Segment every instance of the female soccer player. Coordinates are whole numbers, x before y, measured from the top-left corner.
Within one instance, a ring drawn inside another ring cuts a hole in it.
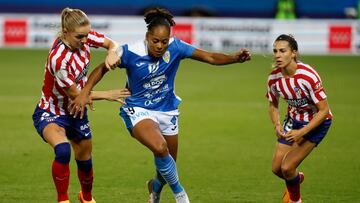
[[[304,178],[304,174],[296,169],[299,165],[321,141],[325,136],[331,124],[332,115],[330,111],[325,92],[319,75],[314,68],[306,64],[297,61],[298,47],[296,40],[290,35],[283,35],[278,36],[274,43],[273,51],[276,68],[271,73],[268,78],[267,97],[269,101],[269,114],[274,127],[278,143],[276,144],[275,151],[272,163],[272,170],[275,175],[285,180],[286,186],[286,190],[283,199],[284,202],[301,202],[300,193],[300,184]],[[288,103],[287,114],[283,124],[280,123],[279,108],[279,97],[281,97]]]
[[[127,69],[128,85],[131,91],[132,95],[125,100],[127,104],[120,108],[120,114],[124,121],[131,135],[150,150],[153,152],[156,171],[155,177],[148,182],[148,186],[150,194],[149,203],[160,202],[160,194],[164,185],[168,183],[178,203],[188,203],[189,199],[183,187],[179,181],[175,161],[177,157],[178,141],[178,119],[179,113],[178,106],[181,100],[174,92],[174,79],[181,60],[185,58],[189,58],[215,65],[222,65],[236,63],[241,63],[251,59],[250,53],[246,50],[242,50],[232,55],[228,55],[220,53],[211,53],[196,48],[174,37],[170,37],[171,26],[175,25],[172,14],[167,10],[159,8],[154,8],[145,13],[145,21],[147,25],[146,40],[130,45],[122,45],[123,52],[120,67]],[[72,110],[76,116],[78,113],[82,114],[82,107],[90,100],[87,96],[92,88],[101,78],[103,74],[102,69],[98,68],[93,71],[89,78],[88,83],[82,91],[78,98],[75,99]]]
[[[45,68],[45,78],[43,83],[41,99],[35,110],[33,117],[34,126],[41,137],[54,149],[55,155],[55,159],[52,164],[52,176],[56,187],[58,198],[58,202],[65,203],[69,203],[68,192],[69,179],[70,143],[73,148],[78,168],[78,176],[81,186],[81,191],[79,194],[79,200],[84,203],[96,203],[92,196],[93,172],[91,154],[92,149],[91,134],[89,123],[87,116],[81,119],[75,118],[69,114],[68,107],[69,102],[76,97],[84,86],[87,80],[86,74],[88,70],[90,61],[90,47],[103,47],[109,50],[105,61],[107,69],[118,66],[120,54],[116,43],[103,35],[91,30],[91,25],[85,13],[78,9],[65,8],[61,14],[61,31],[59,36],[55,41],[49,52]],[[131,95],[127,89],[96,92],[91,92],[91,99],[103,99],[121,102],[121,98]]]

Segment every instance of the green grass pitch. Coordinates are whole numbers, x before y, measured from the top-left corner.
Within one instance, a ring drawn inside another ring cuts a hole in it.
[[[176,80],[176,92],[183,100],[180,109],[180,142],[178,158],[178,167],[180,179],[193,203],[265,202],[280,202],[285,184],[271,173],[271,161],[275,143],[275,136],[267,111],[268,102],[265,97],[267,75],[271,70],[272,57],[255,55],[249,63],[217,67],[185,59],[179,69]],[[56,194],[51,177],[51,162],[54,156],[51,148],[40,139],[32,125],[31,115],[40,96],[47,50],[1,49],[0,54],[1,61],[0,101],[0,203],[43,203],[56,202]],[[308,203],[331,202],[360,202],[360,134],[358,128],[360,124],[359,92],[360,64],[360,56],[302,56],[302,60],[316,68],[321,76],[328,95],[328,100],[334,116],[333,124],[326,138],[305,160],[299,168],[305,172],[305,180],[301,187],[303,201]],[[122,121],[118,115],[118,104],[104,101],[95,102],[96,111],[88,113],[93,134],[93,159],[95,174],[93,193],[98,203],[138,203],[147,201],[147,191],[144,182],[154,175],[153,159],[151,153],[129,136]],[[125,79],[124,71],[116,70],[107,74],[95,89],[100,90],[123,87]],[[76,174],[76,166],[72,155],[69,193],[71,202],[77,202],[76,197],[80,189]],[[103,60],[105,52],[93,52],[91,70]],[[162,197],[164,203],[175,202],[167,186]],[[283,112],[286,104],[281,102]]]

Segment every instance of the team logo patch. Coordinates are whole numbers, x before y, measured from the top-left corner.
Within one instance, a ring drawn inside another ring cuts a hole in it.
[[[294,90],[297,97],[301,97],[302,93],[302,92],[301,88],[297,87],[295,87]]]
[[[159,61],[155,62],[157,63],[153,63],[148,65],[148,69],[150,74],[153,73],[155,73],[159,68]]]
[[[168,63],[169,63],[170,59],[170,52],[168,51],[166,51],[163,56],[164,57],[162,57],[165,62]]]
[[[56,115],[52,116],[52,115],[46,112],[44,112],[41,116],[40,120],[42,121],[45,120],[47,122],[53,122],[60,116]]]
[[[322,88],[322,84],[320,82],[315,85],[315,90],[318,90]]]

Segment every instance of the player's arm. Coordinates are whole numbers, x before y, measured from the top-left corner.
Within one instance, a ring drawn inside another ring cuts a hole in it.
[[[92,110],[92,100],[101,100],[105,99],[111,101],[117,101],[124,104],[123,98],[125,98],[131,95],[130,91],[127,89],[120,89],[104,91],[92,91],[93,87],[99,82],[108,71],[108,70],[103,62],[95,68],[90,75],[87,82],[85,86],[78,95],[74,98],[69,106],[70,112],[75,118],[79,113],[82,119],[85,109],[85,105],[89,105]]]
[[[304,135],[308,133],[312,130],[319,126],[321,123],[325,121],[328,116],[329,112],[330,112],[328,103],[326,99],[319,101],[316,105],[318,111],[310,122],[305,126],[299,130],[301,135]]]
[[[222,53],[210,52],[203,50],[199,49],[195,49],[193,53],[191,58],[200,61],[214,65],[223,65],[235,63],[242,63],[251,59],[251,55],[249,51],[245,49],[242,49],[237,52],[233,54],[226,54]]]
[[[278,138],[283,138],[284,132],[282,126],[280,122],[280,115],[278,105],[279,107],[278,101],[271,101],[273,102],[269,102],[269,115],[272,122],[274,126],[275,132]]]
[[[120,59],[122,50],[120,46],[114,41],[109,38],[105,37],[103,45],[103,47],[107,49],[107,55],[105,61],[106,68],[110,70],[111,69],[115,69],[120,63]]]

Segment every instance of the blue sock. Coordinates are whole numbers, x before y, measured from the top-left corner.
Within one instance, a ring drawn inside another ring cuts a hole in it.
[[[156,174],[154,179],[153,180],[152,186],[153,192],[157,193],[161,193],[163,187],[166,183],[166,181],[161,175],[158,170],[156,170]]]
[[[87,173],[92,169],[92,158],[91,158],[88,160],[83,161],[77,160],[76,161],[77,165],[79,170],[80,170]]]
[[[65,142],[58,144],[54,147],[55,157],[55,161],[56,161],[63,164],[68,164],[70,162],[71,152],[70,144],[68,142]]]
[[[184,190],[179,181],[179,180],[176,168],[176,164],[173,158],[169,155],[168,155],[164,157],[155,157],[155,163],[157,170],[166,181],[169,185],[174,194],[176,194],[181,192]]]
[[[285,180],[287,186],[288,185],[295,185],[300,183],[300,175],[298,174],[297,176],[290,180]]]

